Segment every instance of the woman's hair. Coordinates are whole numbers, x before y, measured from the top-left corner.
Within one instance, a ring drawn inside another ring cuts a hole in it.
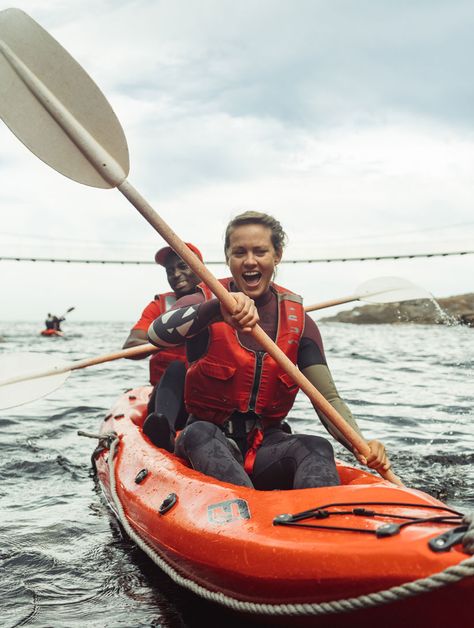
[[[226,259],[228,259],[228,250],[230,246],[230,237],[234,229],[240,226],[250,224],[258,224],[267,227],[271,230],[271,241],[276,252],[281,255],[287,240],[287,236],[278,220],[271,216],[265,213],[253,211],[247,211],[236,216],[228,223],[225,234],[224,250]]]

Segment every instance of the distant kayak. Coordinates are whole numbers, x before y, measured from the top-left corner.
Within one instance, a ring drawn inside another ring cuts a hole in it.
[[[40,332],[40,334],[43,336],[51,337],[52,336],[64,336],[64,332],[53,329],[45,329]]]
[[[461,542],[468,528],[460,513],[421,491],[396,486],[365,471],[338,462],[341,486],[295,490],[259,491],[222,482],[191,469],[182,460],[151,443],[142,431],[151,387],[141,387],[124,394],[106,416],[101,428],[102,438],[94,456],[98,479],[110,507],[128,534],[170,578],[197,595],[249,616],[270,618],[285,617],[319,626],[392,625],[448,625],[454,616],[458,625],[468,625],[469,617],[467,599],[474,593],[474,561]]]

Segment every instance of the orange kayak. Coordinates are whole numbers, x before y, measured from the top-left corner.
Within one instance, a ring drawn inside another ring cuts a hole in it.
[[[461,514],[423,492],[394,485],[368,472],[340,463],[338,469],[343,484],[335,487],[279,491],[260,491],[221,482],[191,469],[181,459],[153,445],[143,433],[142,428],[151,387],[142,387],[130,391],[118,399],[101,426],[101,442],[94,455],[98,479],[108,503],[128,534],[174,581],[206,599],[252,617],[257,616],[285,625],[352,626],[368,621],[383,621],[384,628],[401,624],[426,626],[467,625],[472,618],[467,601],[474,593],[474,558],[463,549],[462,540],[468,527]]]
[[[63,336],[64,334],[64,332],[58,330],[52,329],[45,329],[40,332],[40,334],[43,336],[49,337],[50,336]]]

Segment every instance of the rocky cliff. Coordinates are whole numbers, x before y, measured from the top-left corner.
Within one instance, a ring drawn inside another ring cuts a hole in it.
[[[410,323],[427,324],[442,324],[446,325],[463,324],[474,328],[474,293],[429,300],[418,300],[386,304],[373,304],[356,307],[351,310],[340,312],[333,316],[322,318],[323,321],[351,323],[356,324]]]

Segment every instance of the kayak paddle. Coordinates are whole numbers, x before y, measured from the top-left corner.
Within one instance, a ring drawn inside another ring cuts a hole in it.
[[[25,352],[21,353],[0,354],[0,410],[18,406],[38,399],[45,396],[60,387],[69,376],[69,372],[62,370],[62,367],[66,362],[51,355]],[[41,379],[35,369],[42,369],[45,378]],[[26,380],[28,384],[24,385]]]
[[[231,295],[132,185],[127,180],[129,169],[128,147],[122,127],[106,98],[84,70],[59,43],[27,14],[17,9],[6,9],[0,13],[0,115],[11,130],[34,154],[59,172],[81,183],[101,188],[117,188],[212,291],[230,313],[234,310],[235,302]],[[355,450],[365,457],[370,456],[371,450],[367,443],[341,416],[258,325],[250,332],[263,348],[308,396],[311,401],[345,437]],[[378,471],[382,476],[395,483],[402,483],[391,471]]]
[[[50,354],[34,353],[12,353],[0,355],[0,410],[22,405],[43,397],[60,387],[66,380],[72,371],[118,359],[134,357],[146,352],[156,351],[157,347],[149,343],[108,354],[71,362],[67,362]]]
[[[357,287],[354,294],[336,299],[305,307],[306,312],[318,310],[337,305],[359,300],[371,303],[376,303],[381,304],[399,302],[418,299],[428,299],[433,300],[434,297],[426,290],[407,280],[396,277],[381,277],[364,282]]]

